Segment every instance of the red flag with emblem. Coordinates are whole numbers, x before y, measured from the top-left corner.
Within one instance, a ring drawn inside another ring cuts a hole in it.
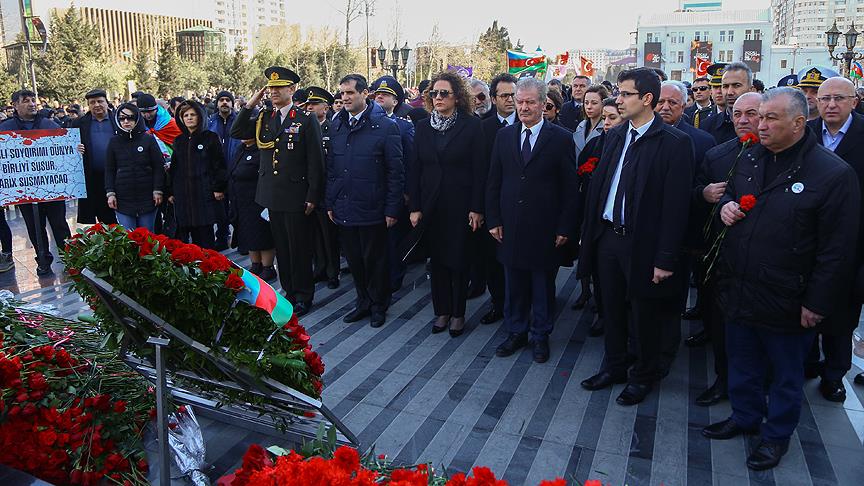
[[[697,57],[696,60],[696,77],[700,77],[707,76],[707,69],[711,64],[711,60]]]
[[[582,56],[580,56],[580,71],[583,76],[594,76],[595,72],[593,64],[593,61]]]

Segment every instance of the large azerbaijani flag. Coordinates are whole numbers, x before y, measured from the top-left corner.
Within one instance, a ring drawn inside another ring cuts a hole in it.
[[[236,297],[237,299],[264,310],[268,312],[274,322],[280,327],[289,322],[293,314],[293,307],[290,302],[281,295],[266,282],[253,273],[241,268],[242,272],[241,277],[245,285],[244,289],[237,293]]]
[[[528,53],[511,50],[507,50],[508,70],[509,73],[519,78],[529,76],[543,78],[547,68],[547,60],[545,55],[541,52]]]

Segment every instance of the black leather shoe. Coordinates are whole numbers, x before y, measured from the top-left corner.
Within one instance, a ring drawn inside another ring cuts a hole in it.
[[[591,290],[587,291],[583,291],[574,303],[571,308],[574,310],[580,310],[584,308],[587,304],[592,296]]]
[[[616,399],[616,403],[623,406],[632,406],[641,403],[652,390],[652,386],[649,384],[644,384],[628,383],[624,389]]]
[[[481,318],[480,323],[485,325],[486,324],[491,324],[503,319],[503,312],[499,310],[493,309],[491,310]]]
[[[501,357],[506,357],[511,355],[528,344],[528,339],[527,334],[511,333],[508,337],[496,350],[496,356]]]
[[[298,302],[294,307],[295,314],[299,317],[304,315],[308,313],[311,307],[311,302]]]
[[[443,332],[448,329],[450,318],[450,316],[438,316],[435,323],[433,324],[431,332],[435,334]]]
[[[824,366],[824,362],[818,361],[819,362],[809,363],[805,364],[805,368],[804,371],[806,379],[814,379],[821,376]]]
[[[378,328],[382,326],[385,322],[386,317],[384,312],[376,311],[372,311],[370,318],[370,326],[373,328]]]
[[[827,380],[823,378],[820,383],[819,390],[823,397],[828,401],[841,403],[845,402],[846,396],[845,388],[842,381]]]
[[[692,335],[685,339],[685,345],[689,347],[700,347],[705,345],[709,341],[709,337],[706,331],[704,329]]]
[[[763,439],[754,451],[750,455],[747,460],[747,464],[748,468],[758,471],[772,469],[778,465],[782,457],[788,451],[788,443],[783,443],[771,442]]]
[[[465,318],[461,317],[455,318],[455,317],[450,320],[449,328],[449,332],[450,336],[454,338],[460,336],[464,333],[465,329]]]
[[[750,429],[746,429],[737,425],[730,417],[729,419],[709,425],[702,429],[702,435],[708,439],[717,440],[728,440],[743,434],[757,434],[759,430]]]
[[[854,378],[854,383],[858,385],[864,385],[864,372],[857,374]]]
[[[581,385],[585,390],[593,391],[603,389],[614,384],[619,384],[626,383],[627,379],[626,374],[616,375],[606,371],[601,371],[601,372],[582,381]]]
[[[700,394],[695,401],[696,405],[705,407],[714,405],[724,400],[728,399],[728,391],[726,381],[718,378],[713,385]]]
[[[602,318],[599,318],[594,321],[589,329],[589,336],[594,337],[602,336],[605,332],[605,329]]]
[[[274,281],[278,276],[277,271],[276,273],[275,267],[271,266],[262,267],[259,277],[263,280],[267,282]]]
[[[339,288],[340,284],[340,280],[337,278],[332,279],[328,280],[327,287],[329,289],[335,289]]]
[[[249,268],[249,271],[254,274],[260,276],[261,271],[263,270],[263,266],[261,262],[256,262],[258,263],[252,263]]]
[[[702,318],[701,311],[702,310],[698,307],[695,306],[682,313],[681,318],[684,320],[699,320]]]
[[[343,319],[343,323],[352,323],[357,322],[371,315],[370,311],[366,309],[359,309],[359,308],[346,315]]]
[[[542,337],[544,338],[539,338],[533,341],[533,358],[534,362],[539,363],[544,363],[548,361],[549,355],[549,346],[547,337]]]

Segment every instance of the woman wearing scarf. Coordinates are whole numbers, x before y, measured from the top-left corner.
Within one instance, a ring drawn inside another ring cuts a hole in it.
[[[117,221],[129,231],[141,226],[153,232],[158,204],[162,204],[164,178],[163,159],[160,149],[155,138],[146,133],[146,128],[137,106],[131,103],[124,103],[114,113],[119,131],[109,142],[106,155],[105,186],[108,206],[116,211]]]
[[[484,147],[481,120],[472,115],[469,92],[462,78],[450,72],[442,72],[432,79],[426,101],[433,107],[431,116],[418,122],[415,133],[414,156],[415,164],[409,175],[410,219],[413,227],[421,223],[426,227],[423,233],[431,259],[431,280],[433,307],[437,318],[432,328],[434,334],[448,329],[453,338],[464,332],[467,291],[467,275],[471,257],[469,239],[471,232],[477,231],[483,224],[485,185],[488,168]]]

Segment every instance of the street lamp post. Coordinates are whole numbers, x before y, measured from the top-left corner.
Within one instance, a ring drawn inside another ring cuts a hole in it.
[[[853,22],[849,30],[844,34],[846,46],[846,51],[834,55],[834,50],[838,45],[839,38],[841,33],[838,29],[835,21],[831,29],[825,32],[827,39],[827,45],[830,57],[835,60],[839,61],[843,61],[844,76],[849,77],[851,70],[851,64],[853,60],[859,60],[864,59],[864,54],[853,52],[856,46],[859,33],[855,28]]]
[[[406,69],[409,55],[411,50],[407,42],[400,50],[395,43],[393,47],[390,51],[390,60],[388,65],[387,58],[388,51],[383,45],[383,43],[379,43],[379,48],[377,49],[379,61],[381,62],[381,66],[390,70],[393,77],[398,79],[398,72]]]

